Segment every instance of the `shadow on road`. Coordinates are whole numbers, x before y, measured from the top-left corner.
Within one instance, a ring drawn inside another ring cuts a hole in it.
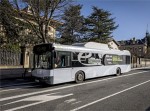
[[[150,71],[150,68],[145,68],[147,69],[136,69],[139,70],[146,71]]]
[[[149,107],[144,111],[150,111],[150,107]]]

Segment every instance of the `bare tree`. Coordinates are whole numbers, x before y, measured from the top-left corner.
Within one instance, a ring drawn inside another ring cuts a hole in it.
[[[48,33],[48,31],[50,26],[56,27],[56,26],[58,22],[55,21],[54,18],[58,18],[60,16],[63,9],[68,6],[69,2],[70,3],[72,2],[68,0],[14,0],[14,5],[16,8],[19,16],[32,27],[32,31],[35,32],[36,36],[38,36],[38,38],[42,40],[43,43],[52,42],[52,39]],[[24,13],[20,4],[24,4],[28,6],[29,9],[30,7],[30,14],[28,13]]]

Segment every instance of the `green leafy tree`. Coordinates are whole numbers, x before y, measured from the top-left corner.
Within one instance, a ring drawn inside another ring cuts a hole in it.
[[[111,35],[114,29],[115,30],[118,26],[119,25],[115,25],[114,19],[116,18],[111,18],[111,14],[112,15],[109,11],[106,11],[102,9],[96,8],[98,7],[93,6],[93,11],[90,16],[85,19],[85,24],[86,30],[85,28],[86,34],[86,38],[84,38],[88,41],[93,41],[105,43],[107,42],[107,39],[112,37]]]
[[[3,27],[3,33],[5,33],[5,36],[2,37],[6,37],[2,39],[4,39],[8,42],[15,42],[19,37],[19,32],[20,28],[17,24],[18,21],[14,18],[13,13],[15,13],[12,6],[8,0],[1,0],[0,3],[0,23]]]
[[[1,14],[0,20],[0,24],[3,28],[4,29],[0,31],[2,31],[0,36],[1,40],[1,44],[2,46],[5,42],[6,44],[11,46],[11,44],[14,45],[14,44],[18,44],[22,45],[30,42],[31,40],[32,42],[32,38],[28,36],[30,35],[25,33],[26,31],[27,33],[26,29],[31,29],[29,25],[25,22],[19,19],[17,12],[14,8],[12,3],[8,0],[1,0],[0,3],[0,16]]]
[[[66,44],[71,44],[80,40],[82,27],[83,27],[83,19],[84,19],[82,15],[81,17],[81,11],[80,11],[82,7],[81,5],[70,5],[64,12],[64,14],[62,18],[64,24],[63,25],[61,28],[61,43]]]
[[[16,7],[21,18],[31,26],[32,30],[38,38],[39,39],[44,43],[53,42],[53,38],[48,34],[49,32],[49,26],[56,27],[57,23],[57,22],[53,20],[54,18],[57,19],[61,16],[61,13],[64,8],[72,1],[64,0],[14,0],[15,7]],[[30,14],[28,14],[22,13],[21,8],[22,8],[20,4],[23,4],[28,6],[30,10]]]

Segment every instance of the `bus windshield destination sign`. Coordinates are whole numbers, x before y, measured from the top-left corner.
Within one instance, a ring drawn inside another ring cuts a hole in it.
[[[36,54],[42,54],[48,52],[46,51],[51,51],[52,49],[52,45],[50,44],[41,44],[43,45],[38,45],[34,47],[33,52]]]

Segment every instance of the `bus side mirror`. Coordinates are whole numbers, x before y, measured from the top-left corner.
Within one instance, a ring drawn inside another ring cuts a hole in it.
[[[57,56],[56,52],[54,50],[54,58],[58,57]]]

